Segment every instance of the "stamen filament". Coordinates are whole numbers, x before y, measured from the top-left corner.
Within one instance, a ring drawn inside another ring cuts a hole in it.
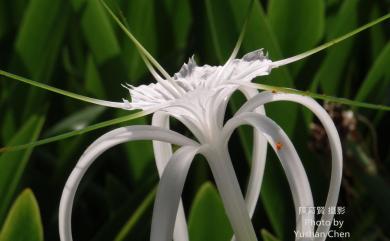
[[[356,29],[338,38],[332,40],[313,49],[297,55],[281,60],[273,62],[271,65],[272,68],[277,68],[281,66],[285,65],[298,61],[323,50],[328,48],[329,47],[347,39],[373,26],[390,18],[390,13],[387,14]]]
[[[32,80],[1,70],[0,71],[0,75],[16,80],[22,82],[32,85],[39,88],[43,89],[62,95],[75,99],[94,104],[102,106],[117,108],[123,109],[127,109],[126,105],[122,102],[114,102],[97,99],[81,95],[71,92],[54,87],[45,84]]]
[[[138,50],[141,55],[141,56],[145,56],[150,62],[151,64],[155,66],[160,73],[168,80],[170,81],[170,85],[171,83],[179,93],[183,93],[183,91],[172,78],[165,70],[153,57],[143,46],[127,28],[113,12],[109,6],[108,6],[104,0],[100,0],[105,9],[107,10],[110,15],[115,21],[118,25],[125,33],[134,44]],[[144,57],[143,60],[145,60]]]

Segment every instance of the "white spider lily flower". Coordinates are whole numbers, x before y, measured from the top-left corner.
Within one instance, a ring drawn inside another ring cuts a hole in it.
[[[131,101],[126,100],[122,103],[114,103],[109,106],[132,110],[139,109],[153,113],[152,126],[137,126],[116,129],[96,140],[83,154],[68,180],[61,199],[59,221],[61,241],[72,241],[71,228],[71,212],[73,201],[78,185],[89,166],[107,149],[124,142],[136,140],[152,140],[158,172],[161,177],[154,207],[150,241],[189,241],[184,210],[180,198],[189,168],[196,154],[203,155],[207,160],[213,175],[236,239],[240,241],[253,241],[257,239],[251,220],[259,196],[264,169],[266,153],[266,142],[270,143],[280,160],[292,192],[296,216],[296,230],[303,234],[314,233],[314,226],[305,220],[314,220],[314,215],[298,213],[299,207],[309,207],[314,206],[312,194],[307,175],[296,151],[288,137],[277,124],[265,116],[263,105],[269,102],[282,100],[295,102],[305,105],[316,114],[323,124],[328,134],[332,150],[332,174],[326,207],[336,206],[341,180],[342,163],[341,144],[333,122],[322,107],[310,98],[297,95],[266,92],[260,93],[246,85],[256,77],[268,75],[272,69],[280,66],[282,62],[272,62],[260,49],[245,55],[242,59],[230,58],[224,66],[198,66],[193,57],[172,77],[164,79],[150,69],[157,82],[147,85],[135,86],[123,85],[130,91]],[[243,124],[253,126],[255,131],[252,167],[245,199],[240,188],[228,151],[228,141],[233,130]],[[242,91],[248,100],[233,118],[224,123],[226,107],[231,95],[237,90]],[[174,117],[185,125],[197,139],[193,140],[169,130],[169,116]],[[316,238],[306,236],[296,238],[296,240],[324,240],[323,236]],[[171,143],[181,146],[174,154],[172,151]],[[316,232],[327,232],[330,227],[319,227]],[[333,215],[323,215],[322,220],[331,220]]]
[[[147,110],[157,108],[164,105],[161,109],[176,117],[182,117],[199,127],[204,128],[205,121],[209,121],[206,116],[202,114],[205,111],[213,111],[219,108],[222,103],[240,86],[240,82],[245,82],[249,83],[254,77],[266,75],[270,74],[272,61],[264,55],[262,50],[256,50],[246,55],[241,59],[234,59],[221,66],[209,66],[211,65],[198,66],[193,57],[189,59],[188,63],[183,65],[179,72],[174,75],[173,78],[167,80],[159,78],[158,83],[154,83],[135,87],[130,85],[123,85],[130,91],[131,101],[123,100],[127,109],[138,109]],[[234,84],[233,80],[239,80],[237,84]],[[215,115],[211,115],[211,119],[215,118]]]

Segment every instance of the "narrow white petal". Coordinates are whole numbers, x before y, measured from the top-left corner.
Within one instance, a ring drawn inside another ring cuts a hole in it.
[[[263,178],[265,164],[267,151],[267,141],[263,135],[259,131],[255,130],[253,138],[253,148],[251,168],[247,189],[245,197],[245,200],[250,217],[252,217],[256,207],[257,202],[259,198],[261,186]],[[221,129],[223,127],[225,114],[229,100],[225,95],[222,89],[219,102],[220,103],[216,112],[217,124]],[[247,99],[251,98],[258,94],[258,91],[255,89],[244,87],[240,87],[239,90],[244,94]],[[259,106],[254,112],[262,114],[265,114],[265,110],[263,106]],[[232,241],[236,238],[233,235]]]
[[[306,173],[298,155],[293,145],[286,134],[284,132],[278,125],[266,116],[260,114],[245,112],[231,119],[226,125],[224,131],[224,136],[228,138],[235,128],[243,124],[250,124],[264,134],[267,138],[278,157],[286,174],[293,198],[296,216],[296,230],[303,233],[313,232],[313,226],[311,221],[309,225],[303,223],[307,220],[314,220],[314,215],[306,213],[299,213],[299,207],[311,207],[314,205],[311,191],[308,179]]]
[[[225,210],[230,222],[236,238],[240,241],[257,241],[257,239],[246,205],[229,155],[227,147],[227,140],[221,138],[220,141],[201,150],[201,152],[206,158],[208,162],[224,205]]]
[[[159,175],[161,177],[165,167],[172,156],[172,145],[168,143],[164,142],[157,141],[153,141],[153,145],[155,160]],[[189,237],[188,232],[186,219],[182,201],[180,200],[176,221],[174,232],[174,241],[189,241]],[[157,112],[153,114],[152,125],[154,126],[169,129],[169,115],[164,112]]]
[[[59,223],[60,239],[63,241],[72,241],[71,222],[71,215],[75,193],[82,178],[89,167],[96,159],[99,156],[108,149],[114,146],[125,142],[137,140],[156,140],[163,141],[179,145],[199,145],[190,139],[175,132],[156,127],[146,126],[132,126],[130,127],[125,127],[119,128],[108,133],[99,138],[86,150],[77,163],[76,167],[74,168],[65,185],[61,198],[59,210]]]
[[[317,117],[325,128],[328,138],[331,150],[332,160],[331,178],[325,207],[325,211],[330,207],[335,207],[337,204],[340,188],[342,176],[342,148],[339,136],[336,128],[332,120],[328,114],[316,101],[309,97],[299,95],[280,93],[263,92],[258,95],[247,102],[237,113],[241,113],[254,110],[258,106],[271,102],[278,101],[290,101],[302,104],[313,112]],[[323,222],[332,220],[334,215],[326,212],[321,218]],[[327,233],[330,227],[324,225],[317,228],[317,233]],[[325,240],[325,237],[319,237],[315,240]]]
[[[152,241],[171,241],[173,237],[175,222],[178,214],[178,210],[182,192],[189,168],[195,155],[199,151],[199,146],[185,146],[176,151],[169,161],[164,170],[160,180],[154,206],[150,239]]]
[[[256,129],[254,133],[253,142],[252,165],[249,178],[247,190],[245,197],[246,202],[250,216],[252,217],[256,207],[260,194],[261,187],[263,178],[267,152],[267,139],[263,136],[261,132]],[[240,90],[243,92],[247,99],[251,99],[253,97],[258,94],[258,91],[250,88],[241,88]],[[254,110],[254,112],[265,115],[265,110],[264,106],[260,106]]]

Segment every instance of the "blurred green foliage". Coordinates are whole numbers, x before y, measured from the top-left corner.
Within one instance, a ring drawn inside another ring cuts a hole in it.
[[[0,0],[0,68],[54,86],[80,94],[111,100],[119,100],[129,96],[120,83],[141,84],[153,81],[135,48],[115,24],[97,0],[54,1],[50,0]],[[200,64],[222,64],[228,57],[237,39],[245,18],[250,0],[112,0],[110,3],[140,41],[170,73],[175,73],[193,53]],[[123,145],[107,152],[98,160],[81,184],[75,203],[73,225],[75,240],[147,240],[149,235],[152,203],[158,178],[150,142],[138,142]],[[16,152],[0,154],[0,241],[42,240],[58,240],[57,215],[60,195],[66,179],[75,163],[89,143],[110,128],[97,131],[47,145]],[[346,221],[344,229],[352,234],[351,240],[390,240],[390,190],[389,186],[390,144],[388,139],[390,115],[384,112],[353,109],[357,128],[349,130],[337,116],[348,111],[350,107],[331,107],[343,141],[345,157],[344,177],[339,204],[346,207],[346,214],[338,218]],[[272,60],[277,60],[297,54],[348,32],[389,12],[390,4],[388,0],[296,0],[255,0],[240,55],[263,47]],[[286,67],[274,70],[270,76],[259,78],[257,82],[306,90],[368,102],[390,105],[390,61],[389,22],[385,22],[319,54]],[[88,125],[126,115],[125,111],[110,110],[81,103],[1,77],[0,84],[0,146],[21,144],[68,131],[81,129]],[[326,143],[313,128],[316,122],[309,113],[293,104],[279,103],[267,106],[267,113],[283,127],[293,140],[306,168],[312,187],[316,205],[324,205],[328,185],[330,164]],[[230,240],[231,231],[217,192],[213,186],[208,167],[203,160],[197,160],[191,168],[183,196],[184,205],[188,214],[190,233],[193,240]],[[267,163],[260,202],[252,220],[263,240],[293,240],[294,212],[287,182],[277,160],[271,155]],[[231,142],[231,153],[243,190],[247,180],[251,148],[251,137],[248,129],[242,128]],[[231,104],[232,111],[242,103],[242,96],[236,95]],[[125,125],[149,123],[149,117],[124,123]],[[186,132],[182,126],[173,123],[173,128]]]

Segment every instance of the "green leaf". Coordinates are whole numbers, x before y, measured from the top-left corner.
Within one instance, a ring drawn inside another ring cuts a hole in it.
[[[171,80],[171,77],[166,71],[154,58],[144,47],[132,33],[127,27],[126,24],[122,22],[109,6],[108,6],[104,0],[100,0],[100,1],[103,6],[118,25],[126,35],[133,43],[138,50],[146,65],[150,68],[151,68],[155,67],[166,79]]]
[[[5,5],[5,1],[0,1],[0,41],[3,38],[8,30],[9,26],[7,19],[7,13]]]
[[[150,174],[145,172],[149,166],[153,163],[154,159],[154,154],[152,144],[152,142],[148,141],[138,141],[124,144],[124,147],[128,158],[127,158],[132,177],[135,182],[142,181],[145,174]],[[144,125],[148,123],[145,117],[132,120],[132,125]]]
[[[72,6],[75,11],[79,11],[81,8],[87,1],[88,0],[72,0],[70,1],[72,5]]]
[[[136,119],[149,114],[149,113],[143,111],[139,111],[129,115],[101,122],[84,128],[80,130],[73,131],[65,133],[55,136],[28,143],[24,142],[25,144],[16,145],[16,143],[0,148],[0,152],[13,152],[26,149],[27,148],[38,146],[58,141],[68,138],[80,135],[101,128],[117,124]]]
[[[188,34],[190,30],[191,20],[192,22],[192,17],[189,0],[165,0],[165,5],[170,16],[172,21],[174,38],[176,43],[176,45],[179,49],[183,49],[186,47]]]
[[[20,182],[21,178],[30,156],[32,151],[32,146],[26,150],[22,152],[5,153],[0,156],[0,194],[1,198],[0,207],[0,225],[4,220],[5,216],[12,199],[17,191],[17,187]],[[32,116],[11,140],[8,144],[13,145],[29,142],[36,140],[40,132],[44,122],[44,118],[40,117]]]
[[[261,235],[263,239],[263,241],[278,241],[278,239],[273,235],[265,229],[262,229],[261,231]]]
[[[378,56],[388,40],[386,36],[384,28],[381,26],[375,26],[370,29],[371,54],[372,61],[375,60],[377,56]],[[381,7],[379,3],[375,3],[375,4],[372,8],[370,15],[371,20],[372,19],[376,19],[380,17],[382,13],[381,12]]]
[[[41,71],[48,72],[47,65],[53,64],[46,62],[50,59],[53,63],[52,57],[56,56],[58,49],[58,45],[57,36],[61,35],[62,37],[65,28],[63,23],[66,22],[66,18],[63,18],[62,14],[66,13],[66,3],[60,1],[42,0],[31,0],[25,13],[15,42],[15,46],[16,50],[23,61],[29,72],[34,78],[38,78],[41,73]]]
[[[157,37],[155,5],[155,1],[149,0],[134,0],[129,2],[128,9],[126,13],[127,20],[132,32],[138,39],[147,50],[152,54],[156,53],[157,47]],[[127,69],[129,78],[132,83],[136,83],[136,82],[147,70],[138,52],[137,48],[134,48],[134,45],[130,44],[128,39],[124,39],[123,43],[124,49],[123,53],[126,69]]]
[[[110,210],[108,210],[112,213],[116,210],[123,204],[123,200],[127,200],[131,194],[130,190],[129,190],[128,186],[123,183],[115,176],[111,174],[107,174],[105,177],[105,184],[106,200]]]
[[[319,83],[320,84],[325,94],[330,95],[337,95],[339,87],[342,82],[342,74],[346,66],[349,62],[347,60],[351,52],[354,40],[350,39],[328,50],[325,58],[322,63],[320,68],[316,74],[310,90],[315,91]],[[337,25],[331,32],[328,37],[328,39],[333,39],[338,36],[340,36],[354,29],[357,25],[357,14],[358,0],[351,0],[344,2],[337,16]]]
[[[68,131],[79,130],[84,128],[88,125],[104,112],[106,108],[99,106],[91,106],[83,109],[74,113],[73,113],[65,118],[64,118],[59,122],[46,131],[45,132],[45,136],[50,136],[55,135]]]
[[[105,98],[106,96],[103,83],[96,65],[91,55],[89,55],[87,59],[87,64],[85,72],[85,82],[84,87],[85,85],[85,90],[97,97],[100,98]]]
[[[264,48],[266,52],[268,52],[271,59],[282,59],[281,50],[274,33],[261,5],[258,1],[254,1],[251,16],[248,21],[246,35],[243,42],[243,50],[246,52],[252,51],[256,49]],[[288,103],[277,103],[267,108],[267,114],[279,124],[282,126],[286,133],[291,134],[295,125],[297,107]],[[291,87],[293,86],[293,81],[287,68],[282,67],[273,71],[270,76],[257,78],[262,83],[271,83],[278,86]],[[229,2],[232,10],[237,28],[241,28],[243,22],[245,18],[246,11],[242,11],[247,8],[252,0],[237,1],[231,0]],[[289,119],[284,117],[289,116]]]
[[[371,67],[366,77],[360,87],[356,95],[355,100],[360,101],[366,100],[370,95],[377,96],[379,90],[388,88],[390,80],[390,70],[389,66],[390,60],[390,41],[382,51]]]
[[[224,241],[230,240],[233,234],[231,227],[226,215],[223,205],[222,201],[217,191],[211,183],[207,182],[202,185],[195,198],[191,207],[189,218],[189,233],[191,241],[208,241],[215,240]]]
[[[0,236],[0,241],[43,241],[43,229],[41,220],[39,207],[35,197],[33,193],[30,189],[26,189],[21,193],[12,206],[9,212],[5,222],[2,228]]]
[[[115,238],[114,241],[120,241],[124,240],[133,229],[139,220],[144,214],[147,210],[152,204],[154,200],[156,193],[157,188],[154,188],[146,197],[131,216],[127,221],[126,223],[119,232]]]
[[[4,111],[2,122],[2,131],[1,136],[3,140],[3,142],[5,142],[11,138],[16,128],[15,125],[15,118],[12,111]]]
[[[61,45],[67,25],[70,7],[66,1],[36,0],[30,0],[24,12],[23,20],[20,26],[15,42],[16,56],[20,58],[28,74],[32,78],[44,83],[48,82],[52,74]],[[29,115],[36,113],[37,109],[36,106],[41,106],[45,101],[46,95],[38,92],[36,89],[30,89],[27,94],[24,94],[25,97],[24,108],[20,119],[27,119]]]
[[[233,13],[227,4],[222,0],[205,0],[205,5],[206,9],[207,17],[206,21],[208,22],[209,32],[214,53],[220,63],[222,63],[227,60],[230,55],[230,53],[233,49],[236,38],[234,32],[234,28],[232,32],[231,26],[234,25]]]
[[[291,56],[302,52],[315,46],[322,38],[324,31],[324,17],[325,9],[323,0],[300,0],[299,2],[282,0],[271,0],[268,5],[268,14],[271,27],[277,38],[279,44],[284,56]]]
[[[101,64],[113,57],[119,55],[120,51],[120,47],[113,28],[110,21],[103,8],[99,1],[95,0],[88,0],[86,8],[81,21],[84,34],[84,36],[98,64]]]
[[[298,3],[294,1],[278,0],[271,0],[268,5],[268,12],[269,21],[273,31],[275,34],[281,49],[285,57],[296,55],[314,47],[322,39],[324,32],[325,9],[323,0],[302,0]],[[303,65],[304,61],[302,61],[290,66],[290,70],[295,76]]]

